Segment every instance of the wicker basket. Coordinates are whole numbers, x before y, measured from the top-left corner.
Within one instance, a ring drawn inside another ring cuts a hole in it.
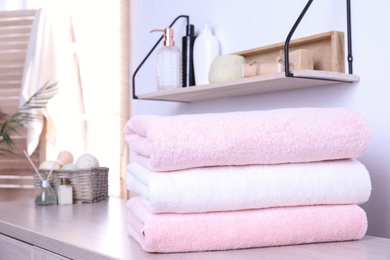
[[[49,180],[51,185],[57,193],[61,178],[68,178],[73,189],[73,199],[75,203],[89,203],[104,200],[108,198],[108,176],[109,168],[101,167],[97,168],[78,170],[70,170],[68,171],[54,170],[51,175]],[[41,181],[38,175],[34,171],[35,192],[39,191],[41,187]],[[39,170],[40,174],[43,179],[46,179],[50,171],[51,170]]]

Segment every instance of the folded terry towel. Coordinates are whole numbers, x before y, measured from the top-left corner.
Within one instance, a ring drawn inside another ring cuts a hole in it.
[[[167,116],[138,115],[130,119],[125,126],[125,137],[131,151],[135,153],[135,161],[154,171],[167,171],[206,166],[241,165],[258,164],[273,164],[297,162],[304,162],[351,158],[356,158],[364,153],[368,148],[370,138],[368,126],[360,114],[351,110],[342,108],[293,108],[264,111],[256,111]]]
[[[220,250],[287,245],[309,243],[352,240],[362,239],[367,229],[367,221],[365,211],[356,205],[336,205],[287,207],[250,210],[189,214],[152,214],[143,207],[138,197],[134,197],[127,202],[129,210],[128,219],[128,233],[137,240],[145,251],[152,252],[180,252],[199,251]]]
[[[269,165],[235,166],[197,168],[165,173],[153,172],[136,163],[129,164],[127,168],[127,188],[138,195],[143,204],[149,212],[158,213],[168,212],[181,213],[236,210],[285,206],[328,204],[359,204],[367,201],[371,192],[371,183],[369,174],[364,165],[354,159],[306,163]]]

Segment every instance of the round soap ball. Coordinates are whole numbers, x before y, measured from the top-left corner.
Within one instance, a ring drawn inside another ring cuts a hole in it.
[[[232,55],[221,55],[216,57],[213,61],[210,67],[209,74],[209,83],[215,83],[232,80],[238,79],[242,78],[242,72],[243,66],[245,62],[245,58],[243,56],[231,54]]]
[[[62,170],[70,171],[73,170],[77,170],[78,168],[75,164],[71,163],[66,163],[68,164],[63,165],[61,169]]]
[[[40,164],[39,169],[51,170],[53,168],[55,170],[59,170],[61,167],[62,166],[55,161],[44,161]]]
[[[62,164],[62,166],[66,164],[73,163],[74,159],[73,154],[71,152],[67,151],[62,151],[58,156],[57,161],[61,166]]]
[[[84,169],[97,168],[99,167],[99,163],[97,159],[97,158],[90,154],[86,153],[85,153],[78,158],[75,164],[76,165],[78,169]]]

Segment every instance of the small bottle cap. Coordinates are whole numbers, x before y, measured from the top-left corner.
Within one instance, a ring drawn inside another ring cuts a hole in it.
[[[188,24],[186,27],[186,34],[192,36],[195,34],[195,29],[193,24]]]
[[[202,32],[207,33],[212,33],[211,25],[210,22],[204,22],[203,27],[204,25],[203,30]]]
[[[60,181],[61,185],[69,185],[70,183],[70,182],[69,178],[61,178]]]
[[[44,188],[50,187],[50,182],[47,180],[42,180],[41,183],[41,187]]]

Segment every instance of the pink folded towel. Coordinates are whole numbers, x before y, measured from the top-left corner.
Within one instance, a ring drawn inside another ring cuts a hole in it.
[[[367,124],[359,113],[343,108],[293,108],[264,111],[257,111],[166,116],[138,115],[128,121],[125,127],[125,137],[130,149],[134,154],[135,161],[147,168],[154,171],[171,171],[190,168],[209,166],[267,164],[273,164],[317,161],[350,158],[356,158],[366,152],[369,146],[370,136]]]
[[[329,204],[359,204],[367,201],[371,192],[371,183],[369,174],[365,166],[355,159],[304,163],[269,165],[229,166],[196,168],[164,173],[151,171],[136,163],[129,164],[127,168],[127,188],[138,195],[146,209],[153,213],[188,213],[250,209],[286,206]]]
[[[189,214],[152,214],[144,208],[137,197],[133,197],[127,204],[129,209],[128,220],[128,232],[142,247],[147,252],[181,252],[200,251],[221,250],[288,245],[310,243],[353,240],[362,239],[367,229],[367,222],[366,215],[363,209],[356,205],[299,206],[237,211]]]

